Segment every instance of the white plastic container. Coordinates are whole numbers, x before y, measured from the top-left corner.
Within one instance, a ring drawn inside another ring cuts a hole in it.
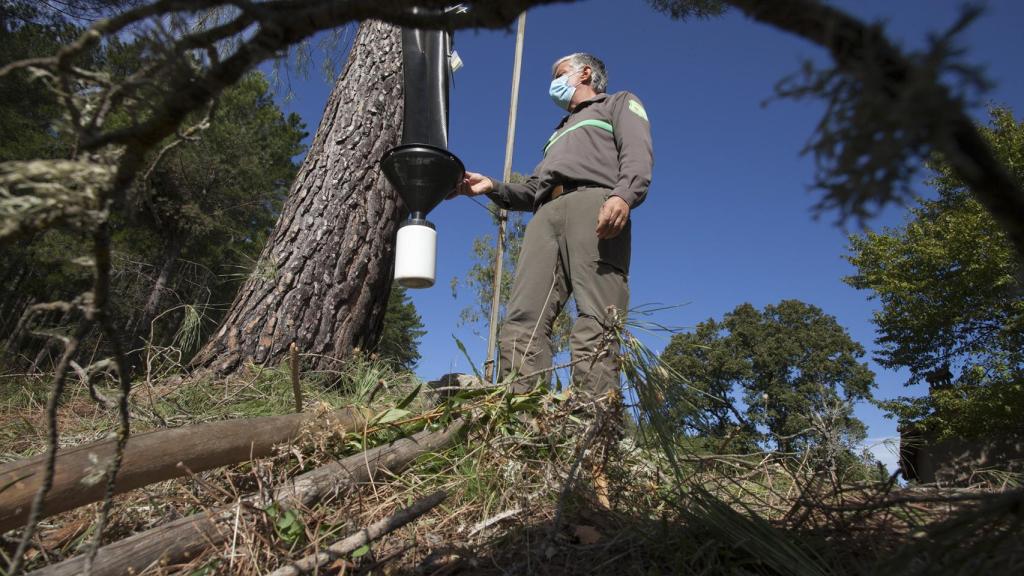
[[[398,229],[396,246],[395,279],[403,286],[409,288],[428,288],[433,286],[435,282],[436,266],[436,240],[437,234],[432,223],[425,220],[409,220]]]

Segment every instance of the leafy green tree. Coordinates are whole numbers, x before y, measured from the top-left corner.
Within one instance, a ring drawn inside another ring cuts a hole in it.
[[[151,332],[159,344],[182,340],[182,322],[190,318],[188,308],[201,311],[207,321],[190,325],[191,332],[212,327],[242,280],[253,268],[297,169],[292,157],[303,151],[304,126],[297,114],[287,116],[274,104],[267,80],[259,73],[250,73],[224,92],[208,120],[196,115],[190,124],[199,127],[186,139],[165,141],[162,154],[150,158],[151,168],[127,198],[128,209],[113,216],[113,287],[118,295],[112,313],[130,348],[138,349]],[[67,299],[88,286],[89,271],[71,260],[86,253],[84,236],[61,230],[51,230],[15,245],[3,247],[0,272],[15,280],[0,288],[0,324],[10,332],[17,324],[26,305],[32,302]],[[134,47],[115,43],[99,56],[115,71],[137,55]],[[27,345],[30,355],[38,341],[20,340],[11,349]],[[36,147],[29,156],[45,158],[48,150]],[[60,317],[46,319],[44,324],[60,324],[70,319]],[[192,353],[202,334],[188,336]],[[16,99],[12,106],[29,105]],[[30,92],[17,98],[32,97]]]
[[[903,420],[923,420],[942,434],[977,435],[1020,429],[1020,415],[1024,407],[1024,289],[1021,266],[1004,232],[944,161],[930,163],[934,177],[928,182],[939,193],[935,199],[920,199],[903,226],[851,236],[849,260],[858,271],[844,280],[853,287],[871,291],[882,306],[873,319],[878,331],[878,362],[888,368],[905,368],[911,371],[907,386],[927,381],[931,390],[927,398],[903,398],[884,404]],[[979,128],[998,158],[1018,182],[1024,182],[1024,128],[1005,107],[990,110],[990,126]]]
[[[456,277],[451,282],[453,297],[457,297],[460,284],[470,290],[473,296],[473,302],[460,310],[460,321],[461,325],[482,324],[485,328],[489,319],[493,292],[493,283],[495,260],[497,255],[495,236],[488,233],[474,238],[472,246],[472,265],[462,280]],[[499,314],[499,318],[505,318],[505,306],[509,297],[514,276],[515,267],[520,251],[526,224],[523,212],[510,212],[506,221],[505,248],[503,255],[503,268],[500,286],[501,292]],[[492,224],[496,229],[499,223],[498,214],[499,208],[489,201],[487,206]]]
[[[66,156],[70,149],[68,141],[55,136],[54,124],[60,119],[61,109],[54,94],[41,81],[34,81],[26,70],[16,70],[0,79],[0,161],[21,160]],[[37,7],[25,2],[4,2],[0,3],[0,67],[18,60],[52,55],[64,44],[69,42],[81,31],[76,27],[63,21],[43,18]]]
[[[849,452],[865,435],[865,427],[853,414],[853,403],[870,398],[875,376],[860,359],[865,352],[835,319],[817,307],[795,300],[786,300],[759,310],[748,304],[743,304],[726,314],[722,321],[709,320],[698,325],[695,333],[676,335],[661,356],[663,361],[685,380],[683,384],[699,392],[683,392],[678,396],[689,398],[690,414],[684,414],[683,426],[694,422],[693,410],[704,410],[703,419],[710,423],[708,434],[723,436],[731,429],[737,429],[745,441],[752,441],[786,452],[817,448],[829,450],[834,458],[841,452]],[[702,396],[706,399],[696,402],[691,399]]]
[[[62,110],[52,90],[25,70],[15,70],[0,78],[0,162],[48,158],[68,157],[72,147],[70,139],[61,135]],[[55,286],[73,286],[77,280],[86,281],[88,271],[68,261],[69,249],[81,243],[68,241],[65,234],[45,235],[34,244],[24,239],[0,247],[0,275],[5,281],[0,287],[0,333],[6,339],[17,326],[26,306],[49,298],[45,295]],[[0,0],[0,67],[18,60],[51,55],[81,32],[76,26],[50,14],[35,2]]]
[[[859,359],[865,355],[863,347],[851,339],[846,331],[834,318],[815,306],[794,300],[785,300],[774,306],[770,305],[759,311],[749,304],[741,305],[725,317],[724,323],[730,334],[729,348],[747,362],[747,369],[740,379],[749,420],[756,425],[764,425],[783,451],[815,440],[822,441],[825,434],[840,430],[847,444],[851,445],[864,438],[864,425],[852,415],[852,403],[870,398],[875,376]]]
[[[418,346],[421,338],[426,332],[419,315],[405,288],[393,282],[384,319],[384,325],[380,341],[375,351],[397,370],[412,371],[420,358]]]
[[[115,248],[153,265],[140,313],[130,331],[137,343],[149,333],[152,320],[164,309],[174,276],[184,267],[197,266],[204,290],[178,294],[188,305],[199,299],[222,304],[231,299],[245,273],[252,268],[274,223],[297,167],[292,158],[303,151],[304,126],[298,114],[284,115],[275,104],[267,80],[259,73],[251,73],[223,93],[209,119],[195,118],[192,125],[200,127],[191,139],[176,145],[171,140],[130,198],[135,207],[133,218],[115,234]],[[194,283],[194,275],[182,285]]]
[[[733,355],[726,345],[727,332],[724,325],[712,319],[699,323],[693,332],[675,334],[660,357],[674,373],[685,377],[685,382],[670,389],[671,397],[667,399],[673,419],[689,433],[721,439],[741,433],[743,437],[739,442],[731,441],[730,446],[734,448],[740,445],[749,446],[754,439],[749,426],[743,431],[746,418],[738,409],[731,397],[734,385],[745,371],[746,365],[743,359]]]

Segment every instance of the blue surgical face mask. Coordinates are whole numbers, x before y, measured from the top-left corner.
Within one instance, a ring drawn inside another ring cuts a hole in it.
[[[569,85],[569,78],[579,72],[571,72],[558,77],[552,80],[549,90],[549,94],[554,102],[562,109],[568,110],[573,96],[576,90],[576,86]]]

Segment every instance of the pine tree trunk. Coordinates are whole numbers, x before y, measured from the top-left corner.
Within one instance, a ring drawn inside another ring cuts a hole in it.
[[[142,348],[151,331],[151,325],[160,311],[160,304],[174,272],[184,244],[184,236],[179,234],[175,236],[165,248],[160,269],[157,278],[150,291],[140,317],[133,325],[128,342],[132,342],[132,348],[137,350]]]
[[[360,26],[344,71],[332,91],[311,148],[293,184],[279,220],[254,271],[238,293],[221,327],[191,364],[228,374],[247,362],[263,363],[281,360],[293,340],[301,352],[314,354],[312,368],[327,366],[332,358],[343,358],[355,347],[370,348],[379,338],[392,278],[394,240],[398,224],[405,214],[404,206],[379,171],[378,162],[384,152],[400,142],[403,105],[400,29],[370,20]]]
[[[14,276],[4,282],[4,293],[0,305],[0,335],[9,335],[23,313],[24,297],[25,292],[22,288],[22,282],[27,274],[27,268],[19,263],[9,266],[3,266],[0,270],[7,273],[15,271]]]

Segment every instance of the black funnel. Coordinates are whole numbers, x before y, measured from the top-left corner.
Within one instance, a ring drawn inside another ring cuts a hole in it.
[[[463,163],[455,156],[444,149],[424,144],[403,144],[386,152],[381,162],[381,168],[385,176],[402,198],[413,219],[422,219],[450,193],[461,180],[465,171]]]
[[[465,170],[461,161],[447,150],[449,98],[451,35],[443,30],[402,29],[404,92],[404,118],[402,144],[386,152],[381,160],[381,168],[385,176],[400,195],[414,220],[421,220],[448,195],[462,179]]]

